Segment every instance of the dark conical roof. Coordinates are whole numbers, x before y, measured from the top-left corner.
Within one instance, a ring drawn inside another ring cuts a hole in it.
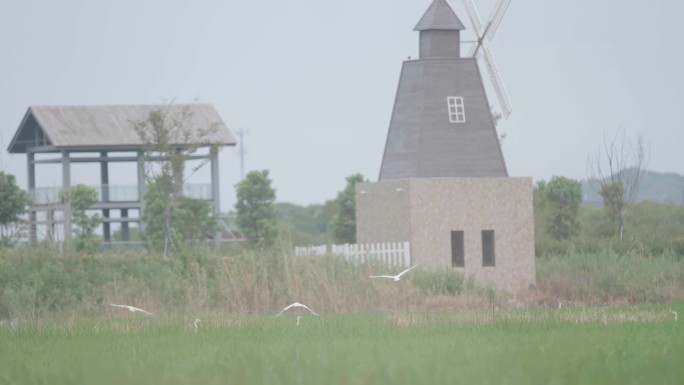
[[[415,31],[430,30],[464,30],[465,27],[445,0],[434,0],[414,29]]]

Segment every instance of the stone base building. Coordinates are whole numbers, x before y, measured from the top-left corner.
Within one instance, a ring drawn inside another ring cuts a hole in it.
[[[435,268],[452,268],[462,272],[465,278],[473,277],[480,285],[492,286],[499,290],[512,294],[525,290],[536,283],[533,208],[532,198],[533,186],[531,178],[494,177],[476,178],[417,178],[390,180],[371,183],[360,183],[356,185],[356,203],[357,243],[368,243],[410,241],[412,263]]]

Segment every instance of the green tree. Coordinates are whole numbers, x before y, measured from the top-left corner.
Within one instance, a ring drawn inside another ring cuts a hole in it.
[[[580,182],[563,177],[554,176],[544,188],[545,206],[545,222],[549,235],[555,239],[566,239],[579,234],[580,229],[579,216],[580,205],[582,200],[582,190]]]
[[[142,233],[138,227],[130,227],[128,230],[128,240],[133,242],[142,241],[143,239]],[[111,237],[113,241],[121,242],[124,241],[123,234],[121,229],[116,229],[118,230],[113,231]]]
[[[533,207],[534,217],[535,237],[537,240],[542,239],[546,236],[546,199],[545,192],[547,182],[542,180],[537,182],[533,190]]]
[[[314,204],[306,206],[300,206],[289,203],[276,203],[275,205],[279,221],[279,230],[280,238],[284,240],[288,240],[295,246],[328,244],[329,239],[328,225],[335,211],[334,200],[329,200],[322,204]]]
[[[358,173],[346,178],[346,186],[337,196],[335,201],[336,211],[330,223],[330,228],[333,240],[337,243],[356,243],[356,200],[355,187],[356,183],[366,181],[362,174]]]
[[[624,225],[624,217],[627,202],[624,199],[624,185],[621,180],[617,180],[614,182],[606,182],[601,184],[599,193],[603,200],[604,209],[607,211],[607,214],[613,223],[617,223],[616,232],[622,240]]]
[[[612,213],[608,210],[604,208],[594,208],[587,206],[581,206],[579,215],[580,225],[580,236],[585,240],[596,240],[608,238],[614,235],[614,229],[612,217]]]
[[[195,244],[213,236],[216,230],[216,221],[213,215],[211,215],[212,207],[208,202],[202,200],[185,197],[181,197],[176,211],[172,217],[175,231],[179,233],[184,244]]]
[[[649,200],[645,200],[634,204],[628,213],[626,219],[632,223],[629,233],[632,237],[651,238],[660,237],[670,239],[684,236],[684,205],[672,203],[658,203]]]
[[[624,130],[619,130],[612,139],[605,138],[595,155],[588,159],[587,165],[590,173],[590,181],[592,188],[604,199],[604,206],[611,210],[616,224],[616,234],[622,241],[625,224],[625,215],[629,207],[635,200],[645,169],[648,155],[641,136],[637,135],[635,140],[630,140],[626,135]]]
[[[242,181],[237,184],[236,189],[237,201],[235,206],[236,210],[236,224],[250,243],[254,246],[262,248],[266,248],[273,245],[278,236],[277,215],[274,205],[276,197],[276,191],[271,185],[268,170],[249,172]]]
[[[330,223],[332,219],[335,214],[336,208],[335,200],[331,199],[325,202],[315,213],[315,219],[317,226],[322,235],[328,236],[329,232]]]
[[[190,158],[202,145],[206,146],[211,135],[217,131],[218,123],[213,123],[206,127],[197,127],[194,123],[194,115],[189,105],[181,106],[175,106],[171,103],[150,111],[146,119],[131,123],[136,132],[146,146],[145,170],[148,183],[156,183],[156,193],[162,199],[156,204],[161,204],[162,211],[161,216],[164,239],[164,256],[168,255],[169,238],[172,212],[178,206],[185,179],[186,163]],[[205,165],[209,158],[217,153],[219,149],[219,145],[210,145],[208,154],[206,159],[193,169],[193,172]],[[158,227],[158,225],[145,222],[146,226]],[[148,220],[159,216],[148,216]]]
[[[334,201],[330,200],[323,204],[314,204],[306,206],[300,206],[289,203],[276,203],[275,205],[281,227],[292,234],[291,236],[296,245],[311,244],[324,244],[328,242],[328,225],[334,213]],[[284,234],[282,230],[280,235]]]
[[[0,239],[4,242],[10,235],[10,229],[11,225],[19,221],[19,216],[26,211],[26,206],[30,203],[31,199],[30,195],[26,192],[20,189],[16,183],[16,179],[14,175],[0,171]]]
[[[168,225],[164,219],[166,209],[163,199],[164,195],[157,181],[153,180],[147,185],[145,195],[145,206],[142,219],[147,226],[142,234],[142,238],[149,249],[161,252],[167,252],[169,243],[176,245],[192,244],[207,238],[215,228],[215,219],[211,214],[211,207],[206,201],[180,196],[176,205],[168,208],[169,218]]]
[[[170,237],[172,233],[171,229],[170,218],[171,207],[168,207],[169,212],[168,223],[165,216],[167,207],[165,205],[156,180],[151,180],[146,183],[144,199],[144,209],[142,215],[142,221],[145,225],[144,230],[141,235],[146,247],[150,250],[165,253],[168,243],[172,241]]]
[[[76,232],[77,235],[74,241],[75,250],[93,252],[99,248],[101,241],[99,237],[94,233],[98,226],[102,223],[103,219],[99,214],[87,215],[87,209],[98,201],[98,192],[93,188],[82,184],[78,184],[61,190],[59,194],[60,201],[64,204],[68,205],[71,216],[71,222],[77,227]]]

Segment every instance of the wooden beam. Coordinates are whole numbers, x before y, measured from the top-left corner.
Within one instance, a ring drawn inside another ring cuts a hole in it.
[[[28,190],[33,194],[35,189],[36,181],[34,158],[34,153],[27,153]],[[34,244],[37,240],[36,212],[29,212],[29,244]]]
[[[104,157],[100,156],[98,157],[72,157],[70,160],[71,163],[97,163],[105,161],[110,162],[138,162],[138,157],[129,156],[115,157]],[[40,164],[61,163],[63,158],[51,158],[49,159],[42,159],[33,161],[34,164]],[[188,157],[187,160],[201,160],[209,158],[209,155],[194,155]],[[144,160],[148,161],[157,161],[168,160],[168,157],[151,157]]]
[[[70,169],[70,155],[68,151],[62,151],[62,189],[65,189],[71,186]],[[64,213],[65,223],[65,242],[69,243],[71,240],[72,231],[70,214],[71,216],[69,205],[67,205]]]

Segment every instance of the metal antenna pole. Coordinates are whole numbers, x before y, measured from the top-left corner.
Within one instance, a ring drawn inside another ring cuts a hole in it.
[[[241,128],[240,129],[236,131],[236,133],[239,139],[239,143],[238,154],[240,157],[240,164],[241,180],[245,179],[244,178],[244,162],[246,153],[244,145],[244,137],[248,132]]]

